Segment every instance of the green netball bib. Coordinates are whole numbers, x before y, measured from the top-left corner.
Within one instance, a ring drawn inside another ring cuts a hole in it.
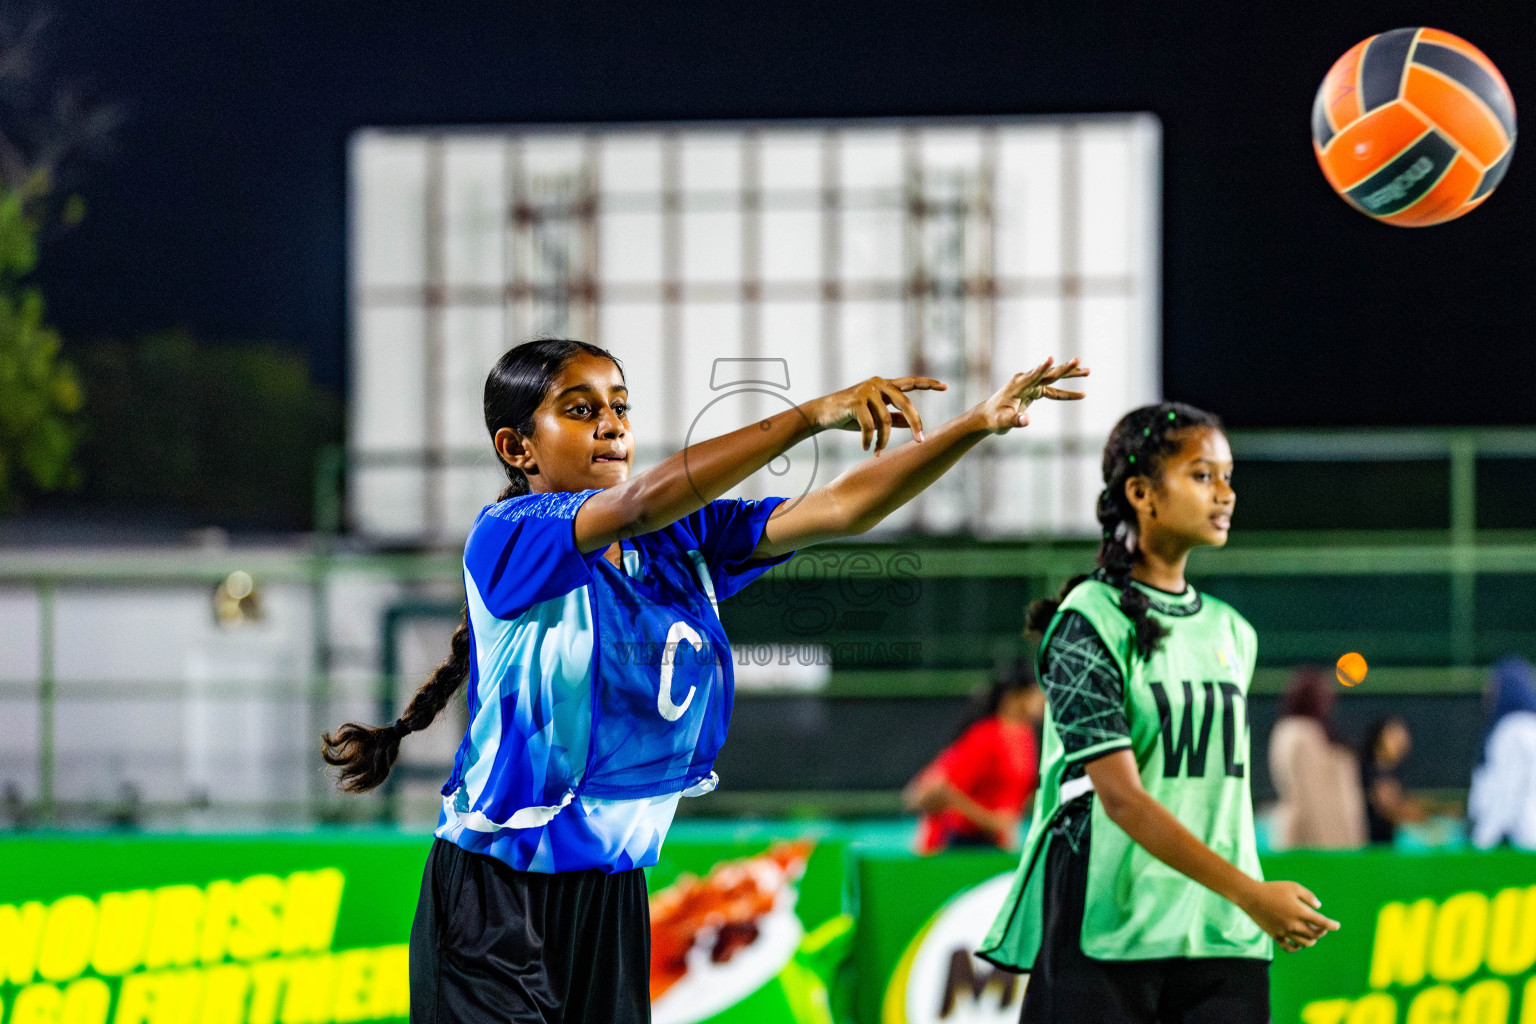
[[[1247,621],[1226,603],[1203,595],[1184,603],[1154,599],[1151,614],[1169,633],[1150,660],[1134,655],[1134,626],[1120,609],[1118,589],[1093,579],[1074,588],[1060,606],[1042,641],[1040,663],[1064,612],[1074,611],[1085,617],[1107,647],[1124,682],[1124,707],[1134,754],[1145,789],[1208,846],[1251,877],[1262,878],[1255,840],[1249,781],[1249,723],[1247,696],[1256,654],[1256,634]],[[1088,877],[1081,945],[1084,954],[1102,960],[1226,957],[1272,958],[1272,941],[1236,906],[1151,856],[1110,819],[1093,799]],[[1044,725],[1040,791],[1012,890],[979,953],[996,964],[1018,970],[1030,970],[1041,943],[1043,875],[1052,822],[1086,777],[1061,791],[1068,760],[1048,709]],[[1074,761],[1091,760],[1101,752],[1093,748],[1075,752]]]

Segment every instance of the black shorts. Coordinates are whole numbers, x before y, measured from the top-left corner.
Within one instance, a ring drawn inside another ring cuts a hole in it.
[[[1131,961],[1104,961],[1083,954],[1080,940],[1087,880],[1088,838],[1074,852],[1065,836],[1053,835],[1047,856],[1042,944],[1026,988],[1020,1019],[1022,1024],[1251,1024],[1270,1024],[1268,961],[1248,958],[1172,958]]]
[[[649,905],[643,869],[610,874],[597,870],[554,873],[521,872],[490,856],[468,852],[444,839],[436,839],[428,858],[409,944],[410,1024],[647,1024],[650,1020],[649,981],[650,954]]]

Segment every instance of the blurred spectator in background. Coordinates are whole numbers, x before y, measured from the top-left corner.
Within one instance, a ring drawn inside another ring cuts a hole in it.
[[[1279,718],[1271,732],[1268,755],[1271,775],[1280,798],[1270,842],[1273,849],[1306,848],[1355,849],[1365,845],[1365,812],[1358,761],[1351,750],[1337,739],[1329,718],[1336,696],[1332,684],[1320,668],[1302,667],[1295,672],[1283,699]]]
[[[1488,717],[1479,764],[1474,770],[1468,804],[1472,844],[1486,849],[1506,841],[1519,848],[1536,850],[1536,672],[1524,658],[1508,657],[1493,665],[1485,693]]]
[[[1424,801],[1406,794],[1399,776],[1399,770],[1412,748],[1411,734],[1404,718],[1394,714],[1378,719],[1368,732],[1360,751],[1361,779],[1366,805],[1368,839],[1372,843],[1394,843],[1398,826],[1406,822],[1420,823],[1429,819],[1430,807]]]
[[[1039,747],[1033,728],[1043,718],[1045,699],[1027,658],[1009,659],[996,673],[983,702],[963,726],[960,736],[906,786],[902,797],[908,810],[923,812],[917,836],[917,851],[928,855],[955,846],[992,846],[1016,849],[1022,815],[1038,785]]]

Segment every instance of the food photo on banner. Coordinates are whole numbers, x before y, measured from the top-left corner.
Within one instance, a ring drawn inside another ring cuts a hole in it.
[[[846,1002],[849,979],[845,968],[852,940],[853,918],[843,911],[845,846],[841,842],[777,841],[761,852],[748,853],[741,847],[669,845],[661,863],[650,874],[652,1024],[768,1024],[834,1024],[836,1008]]]

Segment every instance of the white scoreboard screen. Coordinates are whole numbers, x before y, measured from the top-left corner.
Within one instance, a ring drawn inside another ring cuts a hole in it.
[[[1039,408],[1028,428],[988,441],[921,497],[882,523],[877,532],[1017,537],[1092,535],[1100,447],[1114,421],[1129,408],[1160,398],[1159,289],[1160,127],[1149,113],[1082,117],[363,130],[350,140],[350,320],[349,514],[354,529],[385,541],[454,546],[503,482],[480,414],[484,375],[503,350],[532,337],[574,337],[607,347],[623,362],[630,389],[638,471],[689,444],[872,375],[926,374],[949,382],[950,391],[917,396],[926,423],[934,425],[994,391],[1008,376],[1049,356],[1082,358],[1093,369],[1087,402]],[[861,456],[857,434],[834,433],[804,444],[741,485],[737,496],[796,495],[831,479]]]

